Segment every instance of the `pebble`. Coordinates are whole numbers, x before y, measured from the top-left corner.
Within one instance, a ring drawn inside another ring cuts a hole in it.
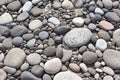
[[[101,73],[103,72],[103,70],[98,68],[96,68],[96,72]]]
[[[95,24],[91,23],[88,25],[88,28],[91,30],[95,30],[97,28]]]
[[[35,8],[32,8],[30,12],[32,13],[32,15],[36,17],[37,16],[38,16],[43,13],[43,10],[37,7],[33,7]]]
[[[80,8],[83,6],[83,2],[84,1],[80,0],[75,1],[77,0],[72,0],[72,1],[75,6],[75,7]]]
[[[20,46],[23,42],[23,41],[22,37],[16,37],[12,39],[12,43],[16,46]]]
[[[92,34],[90,30],[86,28],[75,28],[70,31],[64,36],[64,40],[63,41],[70,47],[79,47],[89,42],[89,41],[92,36]],[[84,36],[84,37],[83,38],[83,36]]]
[[[22,21],[26,20],[29,16],[28,12],[23,12],[17,16],[17,21]]]
[[[96,43],[96,48],[101,51],[103,51],[107,48],[107,44],[105,40],[103,39],[98,39]]]
[[[3,61],[5,57],[4,53],[0,53],[0,62],[2,62]]]
[[[22,70],[20,71],[27,71],[29,68],[29,64],[28,63],[24,63],[24,65],[23,63],[20,69]]]
[[[8,73],[10,74],[14,74],[16,71],[16,69],[11,67],[6,66],[2,68],[4,69],[3,70]]]
[[[111,9],[112,7],[112,0],[102,0],[102,2],[105,8],[107,9]]]
[[[41,77],[43,75],[44,71],[43,67],[39,66],[40,65],[36,65],[32,67],[31,72],[32,73],[38,77]]]
[[[83,60],[84,63],[88,64],[92,64],[96,62],[97,60],[97,54],[93,52],[89,51],[85,51],[87,52],[84,52],[82,56]]]
[[[88,68],[88,72],[93,75],[97,74],[96,73],[96,70],[93,68]]]
[[[32,39],[28,41],[26,45],[27,45],[28,48],[30,48],[34,47],[36,40],[37,39]]]
[[[69,66],[70,69],[75,72],[79,72],[80,71],[80,67],[76,64],[74,63],[70,63]]]
[[[49,37],[49,33],[46,31],[41,31],[39,34],[39,38],[42,40],[44,40],[48,38]]]
[[[46,48],[45,48],[43,52],[43,54],[49,57],[55,55],[56,51],[56,50],[55,46],[50,46]]]
[[[0,69],[0,79],[2,80],[6,80],[7,76],[7,73],[2,69]]]
[[[29,54],[26,58],[27,62],[31,65],[35,65],[40,63],[41,61],[41,56],[37,53],[31,53],[33,54]]]
[[[114,69],[110,69],[112,68],[105,66],[107,67],[103,67],[103,72],[107,73],[109,75],[113,76],[115,74],[113,70]]]
[[[58,0],[54,0],[53,6],[56,10],[57,9],[61,7],[61,2]]]
[[[32,0],[32,3],[35,4],[39,3],[41,0]]]
[[[1,0],[0,2],[0,6],[7,3],[14,1],[15,0]]]
[[[9,34],[9,29],[5,26],[0,26],[0,35],[4,36],[8,36]]]
[[[24,3],[26,4],[23,5],[22,11],[25,12],[29,12],[31,9],[33,5],[32,6],[32,2],[28,1]]]
[[[11,38],[5,38],[7,39],[3,40],[2,44],[4,48],[5,47],[7,49],[11,49],[13,45],[12,42]]]
[[[101,63],[99,62],[95,62],[94,67],[96,68],[100,68],[101,67]]]
[[[106,64],[107,65],[113,69],[120,69],[120,61],[119,63],[120,57],[119,59],[120,55],[120,52],[116,50],[110,49],[108,49],[104,51],[103,55],[103,59]],[[116,58],[116,56],[117,56],[117,57]]]
[[[104,77],[103,80],[112,80],[114,79],[110,76],[108,75]]]
[[[41,80],[41,79],[35,76],[30,72],[28,71],[24,71],[23,73],[22,71],[21,77],[20,75],[21,80]]]
[[[39,20],[32,20],[29,24],[29,29],[34,30],[38,28],[41,28],[42,26],[42,22]]]
[[[89,43],[91,44],[88,44],[88,46],[89,50],[95,52],[96,50],[96,49],[93,44]]]
[[[32,39],[33,37],[34,39],[34,34],[30,33],[26,34],[25,34],[21,37],[25,40],[28,41]]]
[[[8,10],[14,11],[18,11],[20,8],[21,7],[21,3],[18,1],[14,1],[12,2],[7,5]]]
[[[69,0],[65,0],[62,2],[62,7],[65,9],[69,9],[67,10],[74,8],[74,7],[73,3]]]
[[[114,31],[113,34],[113,41],[116,45],[117,46],[119,47],[120,45],[120,39],[119,41],[120,37],[120,34],[119,36],[120,32],[120,29],[118,29]]]
[[[98,80],[100,76],[97,72],[94,76],[95,79]]]
[[[11,14],[7,13],[3,13],[0,17],[0,24],[7,24],[13,22],[13,18],[12,18]]]
[[[44,80],[52,80],[51,76],[47,74],[44,74],[42,78]]]
[[[84,23],[84,19],[80,17],[77,17],[73,19],[72,22],[77,26],[82,26]]]
[[[114,27],[110,22],[102,20],[103,21],[100,21],[99,25],[101,26],[99,27],[105,30],[110,30],[114,29]]]
[[[48,19],[48,23],[49,22],[55,25],[60,25],[60,21],[55,17],[52,17]]]
[[[8,53],[5,58],[4,63],[7,67],[8,66],[15,68],[19,68],[23,63],[26,56],[24,51],[22,49],[18,48],[12,48]]]
[[[10,31],[11,36],[15,37],[20,36],[21,36],[26,33],[28,32],[28,30],[25,26],[21,25],[16,25],[18,26],[14,26]]]
[[[0,43],[2,43],[3,39],[4,41],[6,37],[4,36],[0,36]]]
[[[101,15],[105,14],[104,13],[103,10],[98,7],[95,9],[95,13]]]
[[[83,79],[74,73],[69,71],[64,71],[66,72],[60,72],[56,74],[53,80],[70,80],[68,79],[75,80],[81,80]]]
[[[48,73],[50,74],[54,74],[60,71],[62,67],[62,64],[60,59],[58,58],[54,58],[52,59],[47,61],[44,66],[44,70]]]
[[[79,65],[82,70],[82,71],[87,72],[88,70],[87,65],[86,67],[85,63],[80,63],[80,65]]]
[[[56,36],[54,41],[55,41],[56,44],[61,44],[62,42],[62,36]]]
[[[59,46],[56,48],[56,57],[61,58],[63,57],[63,48]]]

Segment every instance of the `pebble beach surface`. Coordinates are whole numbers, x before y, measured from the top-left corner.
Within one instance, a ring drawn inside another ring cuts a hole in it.
[[[0,0],[0,80],[120,80],[120,0]]]

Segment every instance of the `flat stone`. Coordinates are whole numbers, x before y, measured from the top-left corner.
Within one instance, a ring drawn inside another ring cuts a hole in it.
[[[32,2],[28,1],[24,3],[26,4],[23,5],[22,11],[25,12],[29,12],[31,9],[33,5],[32,6]]]
[[[4,36],[8,36],[9,34],[9,28],[5,26],[0,26],[0,34]]]
[[[114,79],[110,76],[108,75],[104,77],[103,80],[112,80]]]
[[[114,69],[112,69],[109,67],[103,67],[103,72],[104,72],[112,76],[115,74],[113,70]]]
[[[11,38],[6,38],[7,39],[3,40],[2,44],[4,48],[5,47],[7,49],[11,49],[13,46]]]
[[[0,24],[7,24],[13,22],[13,18],[12,18],[11,14],[7,13],[3,13],[0,17]]]
[[[54,74],[58,72],[59,72],[62,67],[62,64],[60,59],[58,58],[54,58],[52,59],[47,61],[44,66],[45,71],[50,74]]]
[[[32,39],[28,41],[26,45],[27,45],[28,48],[31,48],[35,46],[36,39]]]
[[[32,8],[30,12],[31,12],[33,16],[38,16],[43,13],[43,10],[37,7],[33,7],[35,8]]]
[[[21,37],[25,40],[28,41],[32,39],[33,37],[34,39],[34,34],[30,33],[26,34],[25,34]]]
[[[39,38],[42,40],[44,40],[48,38],[49,37],[49,33],[46,31],[41,31],[39,34]]]
[[[64,0],[62,3],[62,7],[65,9],[72,9],[74,6],[72,2],[68,0]]]
[[[98,14],[103,15],[104,14],[103,10],[97,7],[95,10],[95,13]]]
[[[92,34],[90,30],[86,28],[75,28],[73,29],[67,33],[64,37],[64,42],[70,47],[79,47],[89,42],[89,41],[92,36]],[[84,36],[84,37],[83,38],[83,36]]]
[[[80,63],[80,65],[79,65],[82,70],[82,71],[87,72],[88,70],[87,65],[86,67],[85,63]]]
[[[25,64],[22,64],[21,68],[20,66],[21,71],[27,71],[29,68],[29,64],[27,63],[23,63]]]
[[[17,16],[17,21],[22,21],[26,20],[29,16],[30,15],[26,12],[23,12]]]
[[[70,63],[69,66],[70,69],[75,72],[79,72],[80,71],[80,67],[76,64],[74,63]]]
[[[84,19],[80,17],[77,17],[73,19],[72,22],[77,26],[82,26],[84,23]]]
[[[110,9],[112,8],[112,0],[102,0],[102,2],[105,8]]]
[[[60,21],[55,17],[52,17],[48,19],[48,23],[49,22],[55,25],[60,25]]]
[[[105,40],[103,39],[98,39],[96,43],[96,48],[101,51],[103,51],[107,48],[107,44]]]
[[[26,56],[24,51],[22,49],[18,48],[12,48],[8,53],[5,58],[4,63],[7,67],[8,66],[15,68],[19,68],[23,63]]]
[[[1,0],[0,3],[0,5],[6,4],[11,2],[15,0]]]
[[[4,69],[3,70],[8,73],[10,74],[14,74],[16,71],[16,69],[11,67],[6,66],[2,68]]]
[[[56,48],[56,57],[61,58],[63,57],[63,48],[59,46]]]
[[[0,79],[2,80],[6,80],[7,76],[7,73],[2,69],[0,69]]]
[[[39,20],[32,20],[29,24],[29,29],[34,30],[38,28],[41,28],[42,26],[42,22]]]
[[[113,41],[116,45],[117,46],[119,47],[120,45],[120,39],[119,41],[120,37],[120,29],[116,29],[113,33]]]

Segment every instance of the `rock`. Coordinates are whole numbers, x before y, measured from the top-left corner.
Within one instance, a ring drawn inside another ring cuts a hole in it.
[[[103,10],[97,7],[95,10],[95,13],[101,15],[105,14],[104,13]]]
[[[11,2],[15,0],[1,0],[0,2],[0,6],[4,4],[10,3]]]
[[[13,37],[12,43],[16,46],[22,46],[20,45],[24,42],[23,41],[22,37],[15,37],[14,39]]]
[[[12,36],[14,37],[21,36],[29,31],[28,30],[25,26],[20,25],[18,25],[14,27],[10,30],[11,37]]]
[[[87,72],[88,70],[87,66],[83,63],[79,63],[81,64],[79,65],[82,70],[82,71]]]
[[[0,36],[0,43],[3,43],[1,42],[7,38],[4,36]]]
[[[55,55],[56,51],[56,50],[55,46],[50,46],[46,48],[45,47],[43,54],[49,57]]]
[[[120,18],[120,10],[118,9],[113,9],[113,13],[114,11]]]
[[[18,48],[12,48],[8,53],[5,58],[4,63],[7,67],[8,66],[15,68],[19,68],[23,63],[26,56],[24,51],[22,49]]]
[[[5,57],[4,53],[0,53],[0,62],[2,62],[3,61]]]
[[[44,68],[45,71],[50,74],[54,74],[58,72],[58,70],[59,72],[62,66],[61,60],[58,58],[54,58],[50,60],[45,63]]]
[[[103,59],[106,64],[113,69],[120,69],[120,61],[119,63],[120,56],[120,52],[116,50],[110,49],[108,49],[104,51],[103,55]],[[117,56],[117,57],[116,58],[116,56]]]
[[[96,50],[96,49],[93,44],[89,43],[91,44],[88,44],[88,46],[89,50],[95,52]]]
[[[77,17],[73,19],[72,22],[77,26],[82,26],[84,23],[84,19],[80,17]]]
[[[30,15],[26,12],[23,12],[17,16],[17,21],[22,21],[26,20],[29,16]]]
[[[119,36],[120,32],[120,29],[116,29],[113,33],[113,41],[116,45],[117,46],[119,47],[120,45],[120,39],[119,41],[120,37],[120,34]]]
[[[34,47],[36,40],[37,39],[32,39],[28,41],[26,45],[27,45],[28,48],[30,48]]]
[[[120,20],[120,18],[116,13],[112,12],[108,12],[105,14],[105,18],[109,21],[114,22],[119,22]]]
[[[35,65],[40,63],[41,61],[41,56],[37,53],[31,53],[33,54],[29,54],[26,58],[27,62],[31,65]]]
[[[101,67],[101,63],[99,62],[95,62],[94,67],[96,68],[100,68]]]
[[[28,63],[24,63],[24,65],[23,63],[20,69],[22,70],[20,71],[27,71],[29,68],[29,64]]]
[[[0,24],[7,24],[13,22],[13,18],[12,18],[11,14],[7,13],[3,13],[0,17]]]
[[[38,77],[41,77],[43,75],[44,71],[43,67],[39,66],[40,65],[36,65],[32,67],[31,72],[32,73]]]
[[[37,7],[33,7],[35,8],[31,8],[33,9],[29,12],[31,12],[33,16],[38,16],[43,13],[43,10]]]
[[[62,36],[56,36],[54,41],[55,41],[56,44],[61,44],[62,42]]]
[[[41,31],[39,34],[39,38],[42,40],[44,40],[48,38],[49,37],[49,33],[46,31]]]
[[[97,4],[98,7],[103,8],[103,4],[101,0],[98,0],[96,4]]]
[[[97,60],[97,54],[90,51],[85,51],[87,52],[84,52],[82,56],[83,60],[84,63],[88,64],[92,64],[96,62]]]
[[[35,4],[39,3],[41,0],[32,0],[32,3]]]
[[[28,41],[32,39],[33,37],[34,39],[34,34],[30,33],[26,34],[25,34],[21,37],[25,40]]]
[[[7,36],[9,35],[9,29],[5,26],[0,26],[0,35]]]
[[[72,1],[75,6],[75,7],[80,8],[83,6],[83,2],[84,1],[80,0],[75,1],[77,0],[72,0]]]
[[[21,80],[40,80],[42,79],[38,78],[31,73],[27,71],[23,71],[25,72],[22,72],[21,77],[20,75]]]
[[[14,11],[18,11],[20,8],[21,7],[21,3],[18,1],[14,1],[12,2],[7,5],[8,10]]]
[[[48,19],[48,23],[49,22],[55,25],[60,25],[60,21],[55,17],[52,17]]]
[[[104,72],[112,76],[115,74],[113,70],[114,69],[112,69],[109,67],[103,67],[103,72]]]
[[[70,69],[75,72],[79,72],[80,71],[80,67],[76,64],[74,63],[70,63],[69,66]]]
[[[100,76],[97,72],[94,76],[95,79],[98,80]]]
[[[42,78],[44,80],[52,80],[51,76],[47,74],[44,74]]]
[[[101,51],[103,51],[107,48],[107,44],[105,40],[103,39],[98,39],[96,43],[96,48]]]
[[[60,26],[56,27],[54,31],[56,31],[54,32],[60,35],[63,35],[67,33],[69,30],[70,32],[70,26],[66,25],[64,26]]]
[[[112,7],[112,0],[102,0],[102,2],[105,8],[107,9],[111,9]]]
[[[70,60],[72,56],[72,50],[69,50],[63,49],[63,56],[61,60],[63,61],[61,62],[66,62]]]
[[[31,10],[32,6],[32,2],[28,1],[24,3],[26,4],[23,5],[22,11],[25,12],[29,12]]]
[[[11,67],[6,66],[2,68],[4,69],[3,70],[8,73],[10,74],[14,74],[16,71],[16,69]]]
[[[64,37],[64,42],[70,47],[79,47],[89,42],[89,41],[92,36],[92,34],[90,30],[86,28],[75,28],[73,29],[67,33]],[[83,36],[84,36],[84,37],[83,38]]]
[[[0,69],[0,79],[2,80],[6,80],[7,76],[7,73],[2,69]]]
[[[104,77],[103,80],[112,80],[114,79],[110,76],[108,75]]]
[[[41,28],[42,26],[42,22],[39,20],[32,20],[29,24],[29,29],[34,30],[38,28]]]
[[[7,49],[11,49],[13,46],[11,38],[6,38],[7,39],[3,40],[2,44],[4,48],[5,47]]]
[[[95,75],[96,71],[94,68],[88,68],[88,72],[93,75]]]
[[[56,57],[61,58],[63,57],[63,47],[62,49],[59,45],[56,49]]]
[[[96,29],[96,25],[92,23],[91,22],[88,26],[89,29],[91,30],[95,30]]]
[[[53,80],[81,80],[83,79],[74,73],[69,71],[65,71],[67,72],[60,72],[56,74]]]
[[[110,22],[106,21],[102,20],[104,21],[100,21],[99,25],[101,26],[99,27],[105,30],[110,30],[114,29],[114,27]]]
[[[61,7],[61,2],[58,0],[54,0],[53,5],[54,8],[57,9]]]
[[[62,7],[66,9],[72,9],[74,7],[73,3],[69,0],[64,0],[62,3]]]

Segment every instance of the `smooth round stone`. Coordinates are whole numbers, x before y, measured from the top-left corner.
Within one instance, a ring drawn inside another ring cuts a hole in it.
[[[27,45],[28,48],[30,48],[34,47],[36,40],[37,39],[32,39],[28,41],[26,45]]]
[[[92,23],[91,22],[88,26],[89,29],[94,30],[96,29],[96,25]]]
[[[107,44],[105,40],[103,39],[98,39],[96,43],[96,48],[101,51],[103,51],[107,48]]]
[[[21,49],[19,48],[12,48],[7,54],[5,58],[4,63],[7,67],[8,66],[15,68],[19,68],[23,63],[26,56],[25,52]]]
[[[33,7],[35,8],[32,8],[30,12],[31,12],[33,16],[39,16],[42,12],[43,14],[43,10],[37,7]]]
[[[75,72],[79,72],[80,71],[80,67],[76,64],[74,63],[70,63],[69,66],[70,69]]]
[[[69,0],[64,0],[62,3],[62,7],[65,9],[70,9],[74,8],[74,7],[73,3]]]
[[[98,14],[103,15],[104,14],[103,10],[97,7],[95,10],[95,13]]]
[[[3,61],[5,57],[4,53],[0,53],[0,62],[2,62]]]
[[[111,38],[108,32],[103,30],[101,30],[98,32],[98,36],[106,41],[109,41]]]
[[[7,49],[11,49],[13,46],[11,38],[6,38],[7,39],[3,40],[2,44],[4,48],[5,47]]]
[[[56,50],[55,46],[50,46],[46,48],[45,48],[43,52],[43,54],[49,57],[49,56],[53,56],[55,54]]]
[[[27,41],[31,40],[34,36],[34,34],[30,33],[26,34],[25,33],[22,37],[23,39]]]
[[[61,3],[59,0],[55,0],[53,3],[53,7],[56,9],[60,8],[62,4]]]
[[[102,2],[105,8],[110,9],[112,8],[112,0],[102,0]]]
[[[101,20],[99,24],[102,29],[106,30],[110,30],[114,29],[114,27],[110,22],[106,21],[103,20],[102,22]]]
[[[13,22],[13,18],[12,18],[11,14],[7,13],[3,13],[0,17],[0,24],[7,24]]]
[[[70,47],[79,47],[85,44],[87,44],[92,36],[92,34],[90,30],[86,28],[75,28],[73,29],[67,33],[64,37],[64,42]],[[83,38],[83,36],[84,36],[84,37]]]
[[[37,76],[40,77],[43,75],[44,71],[43,67],[39,66],[40,65],[36,65],[32,67],[31,72],[32,73]]]
[[[104,77],[103,80],[113,80],[113,78],[112,77],[107,75],[107,76]]]
[[[39,34],[39,38],[42,40],[44,40],[48,38],[49,37],[49,33],[46,31],[41,31]]]
[[[16,69],[11,67],[6,66],[2,68],[4,69],[3,70],[8,73],[13,74],[16,72]]]
[[[7,8],[12,11],[16,11],[20,9],[21,5],[22,4],[18,1],[14,1],[10,3],[7,5]]]
[[[113,34],[113,41],[116,45],[117,46],[119,47],[120,45],[120,39],[119,41],[120,37],[120,29],[118,29],[114,31]]]
[[[69,79],[74,80],[81,80],[83,79],[74,73],[69,71],[65,71],[67,72],[60,72],[56,74],[53,80],[71,80]]]
[[[113,70],[114,69],[112,69],[109,67],[103,67],[103,72],[104,72],[112,76],[115,74]]]
[[[104,51],[103,55],[103,59],[106,64],[113,69],[120,69],[120,52],[116,50],[110,49],[108,49]],[[116,56],[117,56],[117,57],[116,58]]]
[[[82,70],[82,71],[87,72],[88,70],[87,65],[86,67],[85,63],[80,63],[80,65],[79,65]]]
[[[29,54],[26,58],[27,62],[31,65],[35,65],[40,63],[41,61],[41,56],[37,53],[31,53],[33,54]]]
[[[95,79],[98,80],[100,76],[97,72],[94,76]]]
[[[27,71],[29,68],[29,64],[28,63],[24,63],[24,65],[23,63],[20,69],[23,71]]]
[[[55,17],[52,17],[48,19],[48,23],[49,22],[55,25],[60,25],[60,21]]]
[[[41,79],[37,77],[30,72],[26,71],[24,71],[23,73],[22,71],[21,77],[20,75],[21,80],[41,80]]]
[[[41,28],[42,26],[42,22],[39,20],[32,20],[29,24],[29,29],[34,30],[38,28]]]
[[[30,15],[26,12],[23,12],[17,16],[17,21],[22,21],[26,20],[29,16]]]
[[[6,80],[7,76],[7,73],[2,69],[0,69],[0,79],[2,80]]]
[[[11,36],[15,37],[20,36],[21,36],[26,33],[28,32],[28,30],[25,26],[21,25],[16,25],[18,26],[14,26],[10,31]]]
[[[32,3],[35,4],[39,3],[41,0],[32,0]]]
[[[84,52],[82,56],[83,60],[84,63],[88,64],[92,64],[96,62],[97,60],[97,54],[89,51],[85,51],[87,52]]]
[[[94,52],[95,50],[96,52],[96,49],[93,44],[90,43],[88,46],[89,50]]]
[[[22,37],[16,37],[12,39],[12,43],[16,46],[20,46],[23,42],[23,41]]]
[[[0,26],[0,35],[7,36],[9,35],[9,31],[8,27],[4,26]]]
[[[75,7],[80,8],[83,6],[83,2],[84,1],[80,0],[75,1],[77,0],[72,0],[72,1],[75,6]]]
[[[61,58],[63,57],[63,48],[59,46],[56,48],[56,57]]]
[[[62,42],[62,37],[60,36],[56,36],[54,41],[55,41],[56,44],[61,44]]]
[[[51,76],[47,74],[44,74],[42,78],[44,80],[52,80]]]
[[[72,22],[77,26],[82,26],[84,23],[84,19],[80,17],[77,17],[73,19]]]
[[[23,5],[22,11],[25,12],[29,12],[31,10],[32,6],[32,2],[28,1],[24,3],[26,4]]]
[[[44,70],[48,73],[50,74],[54,74],[60,71],[60,70],[62,66],[61,60],[58,58],[54,58],[52,59],[47,61],[44,66]]]
[[[101,65],[101,63],[99,62],[95,62],[94,66],[95,68],[99,68]]]
[[[96,71],[94,68],[88,68],[88,72],[93,75],[95,75]]]
[[[0,36],[0,43],[3,43],[1,42],[7,38],[4,36]]]

